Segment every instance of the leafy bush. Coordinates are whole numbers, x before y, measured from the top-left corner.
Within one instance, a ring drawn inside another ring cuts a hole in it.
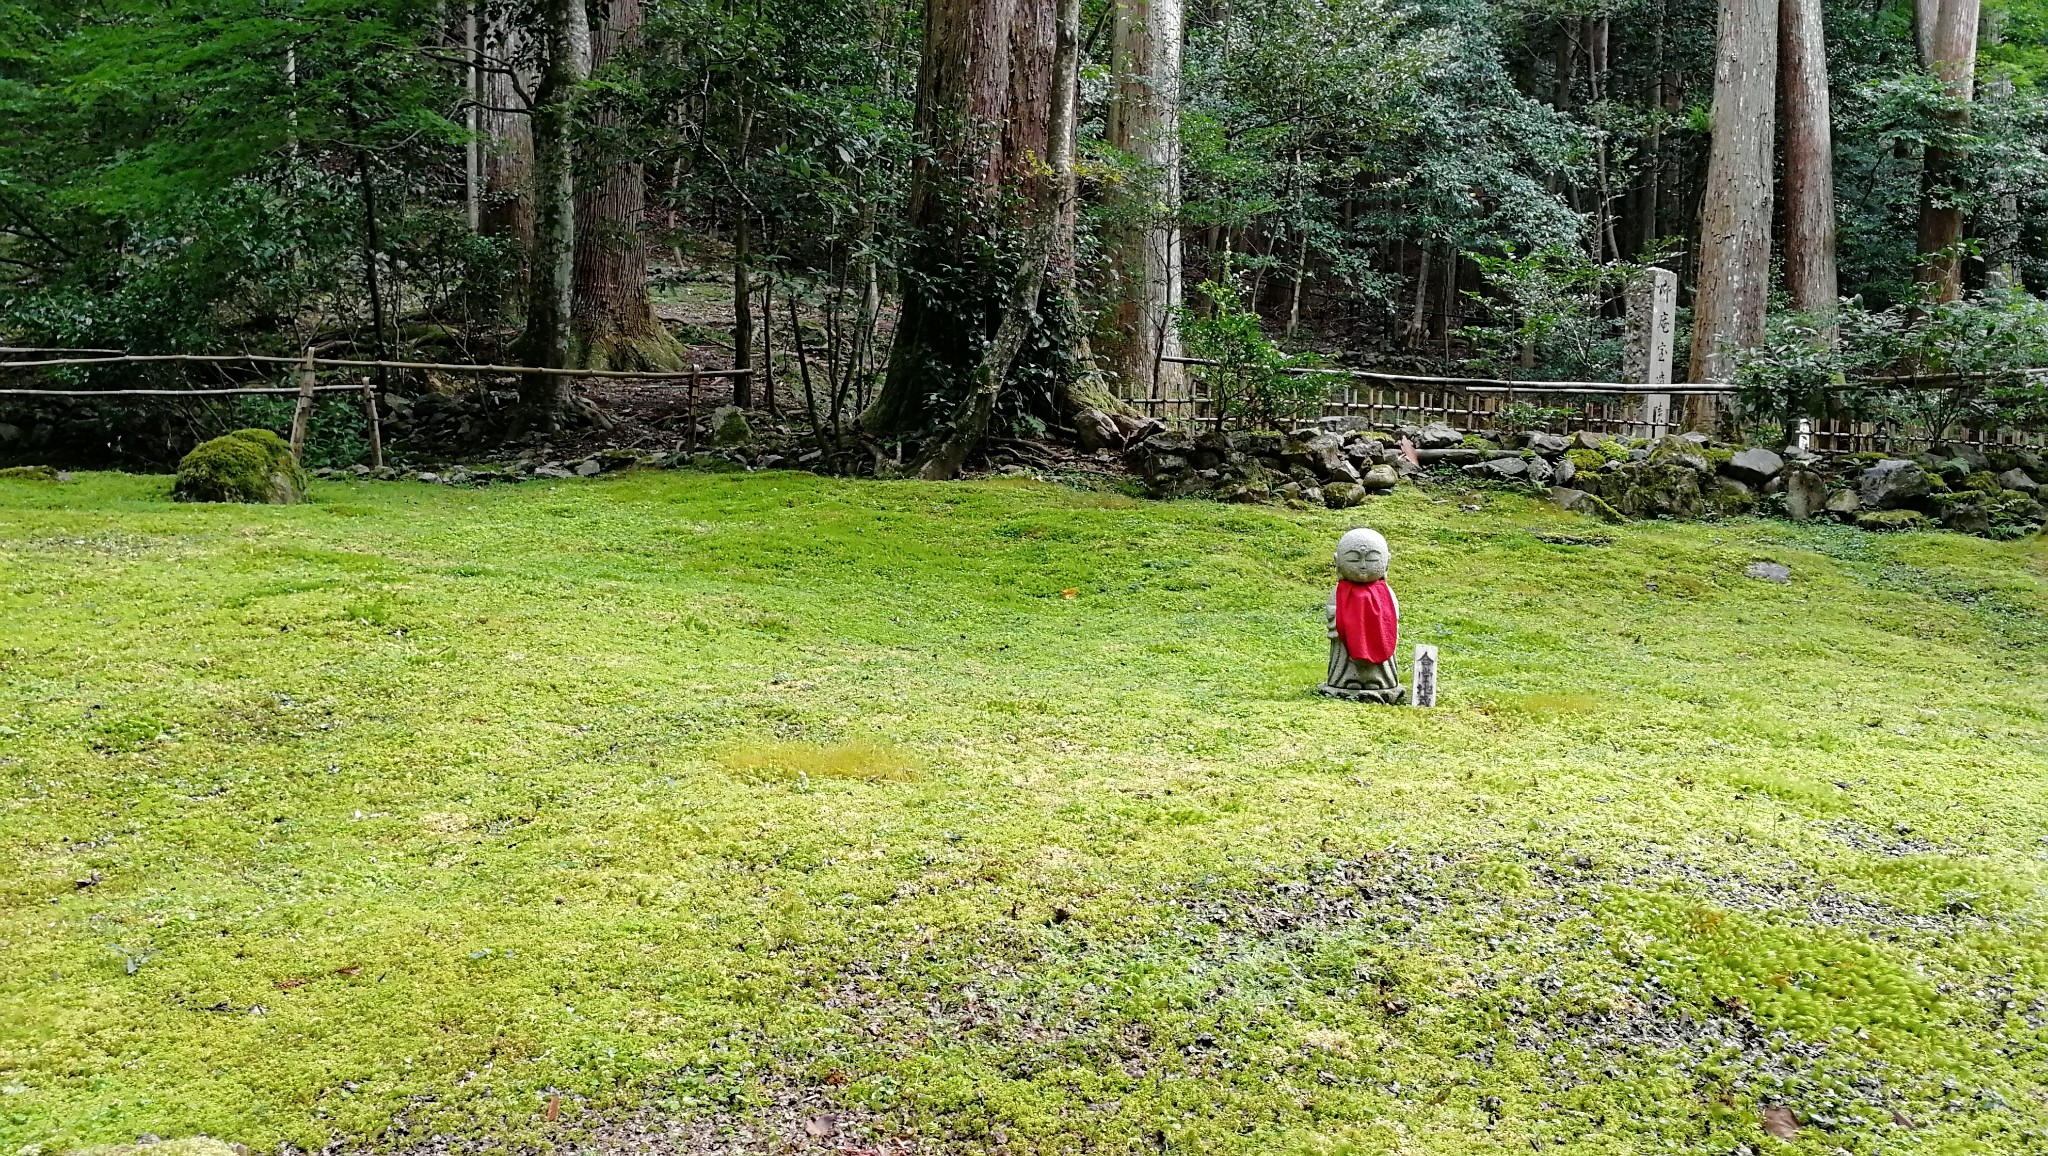
[[[1248,304],[1244,288],[1234,280],[1202,282],[1195,290],[1210,306],[1206,311],[1183,309],[1180,332],[1191,355],[1210,363],[1194,366],[1194,377],[1206,386],[1219,417],[1261,428],[1317,418],[1328,392],[1328,380],[1319,375],[1287,372],[1320,364],[1314,355],[1288,355],[1266,337],[1259,316]]]
[[[1471,346],[1468,367],[1482,376],[1515,379],[1614,380],[1619,373],[1622,343],[1622,321],[1602,315],[1603,305],[1640,267],[1631,263],[1597,263],[1572,247],[1552,245],[1523,254],[1511,250],[1504,255],[1466,254],[1480,269],[1488,287],[1482,291],[1469,290],[1464,294],[1489,318],[1487,323],[1463,328],[1458,332]]]

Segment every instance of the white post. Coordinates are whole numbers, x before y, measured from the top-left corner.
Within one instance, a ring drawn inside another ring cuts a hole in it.
[[[1417,707],[1435,707],[1437,695],[1437,646],[1418,643],[1415,647],[1411,673],[1411,704]]]
[[[1627,288],[1627,330],[1624,355],[1624,381],[1651,385],[1669,385],[1673,380],[1677,275],[1669,270],[1650,266]],[[1671,428],[1672,394],[1643,394],[1639,422],[1643,437],[1659,438]]]

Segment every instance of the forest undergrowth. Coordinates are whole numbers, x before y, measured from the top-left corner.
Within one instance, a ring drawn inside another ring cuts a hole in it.
[[[73,483],[0,482],[0,1151],[42,1152],[203,1133],[257,1149],[898,1151],[2035,1153],[2048,1146],[2048,946],[2040,888],[2048,817],[2048,545],[1747,520],[1603,527],[1526,498],[1407,490],[1346,513],[1144,501],[1020,480],[950,485],[636,471],[516,490],[319,482],[305,507],[173,506],[168,478],[86,473]],[[1320,701],[1329,547],[1355,521],[1389,534],[1405,639],[1441,648],[1443,699],[1434,711]],[[1789,565],[1789,584],[1746,576],[1762,560]]]

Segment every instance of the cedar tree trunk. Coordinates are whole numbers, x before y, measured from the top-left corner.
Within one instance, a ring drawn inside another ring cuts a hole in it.
[[[589,77],[590,35],[582,0],[544,0],[540,6],[546,61],[536,93],[532,118],[535,160],[536,221],[524,353],[529,365],[558,368],[569,364],[570,318],[573,305],[575,241],[575,182],[573,168],[573,128],[577,90]],[[571,402],[568,377],[532,375],[522,380],[522,404],[532,421],[554,428]]]
[[[1769,292],[1773,183],[1773,157],[1778,38],[1778,0],[1720,0],[1717,30],[1717,63],[1711,115],[1712,131],[1701,218],[1700,263],[1695,289],[1690,381],[1723,383],[1732,379],[1736,353],[1761,341]],[[1711,424],[1714,416],[1711,405],[1688,406],[1687,425]]]
[[[1839,298],[1829,86],[1821,0],[1780,0],[1780,108],[1783,119],[1784,213],[1784,283],[1795,309],[1819,316],[1832,315]]]
[[[1917,242],[1922,262],[1918,279],[1931,286],[1935,301],[1953,301],[1962,295],[1962,264],[1957,248],[1964,237],[1965,214],[1961,202],[1965,158],[1949,148],[1931,145],[1925,148]],[[1973,99],[1979,0],[1932,0],[1916,8],[1916,17],[1932,17],[1932,26],[1917,30],[1929,53],[1928,66],[1945,84],[1950,96],[1965,103]],[[1966,126],[1963,114],[1945,118],[1945,128],[1959,132]]]
[[[671,369],[680,367],[683,355],[673,337],[655,317],[647,288],[647,256],[642,231],[645,221],[645,183],[642,163],[623,156],[617,139],[626,119],[612,101],[594,102],[586,118],[597,156],[586,156],[577,186],[572,364],[583,367],[613,369]],[[637,44],[642,23],[641,0],[600,0],[592,6],[601,16],[591,29],[591,67],[594,72]]]
[[[1109,369],[1127,397],[1185,397],[1188,378],[1182,366],[1162,359],[1180,355],[1176,312],[1182,301],[1182,251],[1178,216],[1180,204],[1179,90],[1183,16],[1182,0],[1114,0],[1111,63],[1113,86],[1106,127],[1107,142],[1125,153],[1137,168],[1136,182],[1120,192],[1117,223],[1104,238],[1111,274],[1112,305],[1104,318],[1102,346]]]

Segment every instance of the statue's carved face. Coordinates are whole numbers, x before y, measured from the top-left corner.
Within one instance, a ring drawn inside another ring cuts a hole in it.
[[[1390,561],[1390,550],[1384,537],[1376,531],[1361,528],[1348,531],[1340,540],[1335,555],[1335,564],[1341,578],[1356,583],[1367,583],[1385,579]]]

